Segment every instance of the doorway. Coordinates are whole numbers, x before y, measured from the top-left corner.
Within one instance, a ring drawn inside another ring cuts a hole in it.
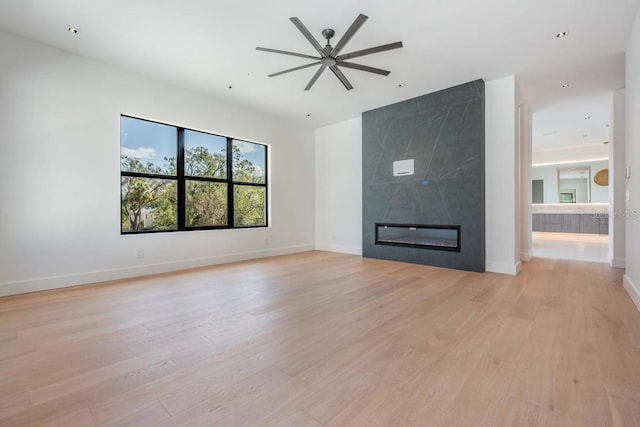
[[[555,103],[533,106],[531,116],[531,156],[530,171],[531,205],[531,253],[533,257],[553,258],[606,263],[609,259],[609,197],[610,188],[607,180],[599,180],[595,177],[608,177],[609,163],[609,143],[612,137],[610,124],[613,113],[613,92],[607,92]]]

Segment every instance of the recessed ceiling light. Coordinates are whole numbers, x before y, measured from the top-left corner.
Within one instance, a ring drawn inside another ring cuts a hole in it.
[[[569,34],[565,31],[560,32],[556,33],[556,38],[562,38],[568,35]]]
[[[77,34],[78,32],[78,31],[75,27],[69,26],[67,29],[68,32],[73,34]]]
[[[307,117],[311,117],[311,114],[307,113],[309,114],[306,114]]]
[[[590,120],[591,118],[591,116],[585,116],[584,119],[586,120]]]
[[[403,82],[398,84],[397,83],[397,87],[402,88],[407,86],[407,84]]]
[[[230,85],[229,84],[228,89],[233,89],[233,87],[234,86]]]
[[[610,124],[606,123],[608,124],[604,124],[606,125],[603,127],[608,128],[610,127]]]
[[[565,83],[560,87],[565,88],[569,88],[571,86],[570,83]]]

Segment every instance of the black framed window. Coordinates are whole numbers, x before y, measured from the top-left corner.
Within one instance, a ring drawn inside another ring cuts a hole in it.
[[[125,234],[151,232],[231,228],[264,227],[268,226],[267,209],[267,147],[261,144],[121,115],[121,232]]]

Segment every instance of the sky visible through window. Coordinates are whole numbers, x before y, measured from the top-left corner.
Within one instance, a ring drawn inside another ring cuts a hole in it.
[[[133,158],[138,159],[144,164],[150,163],[161,168],[164,173],[170,173],[168,165],[164,158],[177,158],[177,148],[176,144],[177,130],[175,127],[147,121],[121,116],[121,155]]]
[[[161,168],[164,172],[168,173],[168,165],[164,158],[177,158],[177,149],[176,145],[177,131],[176,127],[153,122],[122,116],[121,121],[121,155],[138,159],[144,164],[150,163]],[[265,146],[234,139],[234,145],[239,149],[243,159],[248,160],[256,167],[256,171],[264,172]],[[217,147],[219,142],[221,149],[226,143],[226,138],[215,135],[194,131],[188,131],[189,135],[186,148],[199,145],[212,148],[212,141]],[[220,150],[210,150],[215,152]]]

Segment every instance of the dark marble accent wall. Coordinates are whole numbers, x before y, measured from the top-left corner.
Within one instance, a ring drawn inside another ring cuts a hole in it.
[[[485,200],[484,145],[485,131],[484,108],[484,81],[479,80],[461,85],[366,112],[362,114],[363,194],[363,256],[479,272],[485,271]],[[393,223],[461,225],[461,251],[457,252],[375,245],[375,222]],[[414,159],[415,175],[394,177],[392,171],[393,161]]]

